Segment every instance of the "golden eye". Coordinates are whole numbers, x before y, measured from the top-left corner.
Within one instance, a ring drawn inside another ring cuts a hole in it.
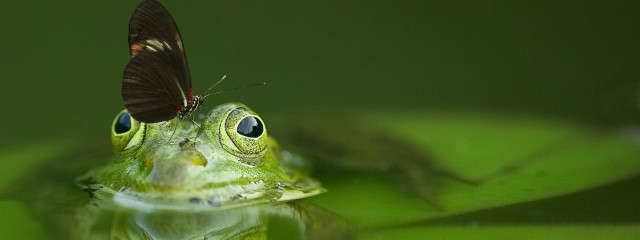
[[[116,151],[120,152],[132,149],[137,149],[142,143],[144,136],[144,123],[141,123],[132,118],[126,110],[122,110],[116,117],[113,122],[111,129],[111,134],[113,146]]]
[[[114,120],[113,126],[113,130],[115,134],[124,134],[130,131],[132,126],[132,120],[129,114],[125,111],[126,112],[121,112],[119,116]]]
[[[249,109],[240,107],[230,110],[222,122],[220,127],[220,131],[222,146],[229,152],[236,156],[246,159],[258,159],[264,155],[268,140],[266,128],[261,118],[255,113]]]
[[[241,135],[248,138],[255,138],[260,137],[263,133],[264,131],[264,127],[261,120],[257,117],[253,116],[247,116],[242,119],[239,123],[236,129],[236,133],[237,132]]]

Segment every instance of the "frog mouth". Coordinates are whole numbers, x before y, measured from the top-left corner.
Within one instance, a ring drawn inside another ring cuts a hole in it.
[[[326,191],[323,187],[311,187],[306,189],[297,187],[293,187],[282,189],[276,188],[264,191],[252,191],[225,196],[219,192],[230,190],[227,188],[219,189],[215,189],[198,194],[186,194],[182,197],[167,198],[153,194],[137,193],[127,189],[121,191],[117,191],[107,187],[100,188],[94,193],[95,198],[103,201],[107,201],[116,205],[116,206],[143,212],[168,211],[191,212],[216,211],[261,204],[277,203],[286,202],[318,195]]]

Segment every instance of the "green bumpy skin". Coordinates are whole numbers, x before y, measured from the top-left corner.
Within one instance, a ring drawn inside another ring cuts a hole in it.
[[[116,131],[116,126],[121,117],[126,120],[128,113],[124,110],[118,114],[111,128],[113,145],[116,152],[116,159],[104,167],[91,171],[84,178],[89,178],[93,188],[106,189],[114,194],[114,200],[122,205],[138,208],[193,209],[230,207],[258,203],[284,201],[308,197],[325,191],[316,181],[303,174],[299,169],[288,163],[292,154],[283,154],[276,141],[267,135],[266,125],[258,115],[246,106],[238,103],[227,103],[217,107],[207,114],[200,129],[190,122],[175,120],[150,124],[139,122],[129,116],[130,128],[125,131],[121,128]],[[245,117],[252,117],[262,122],[262,131],[259,136],[247,137],[238,132],[238,125]]]

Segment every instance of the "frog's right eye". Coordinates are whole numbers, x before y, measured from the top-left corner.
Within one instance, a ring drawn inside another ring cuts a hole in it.
[[[116,120],[114,124],[114,132],[117,134],[122,134],[127,132],[131,130],[131,123],[132,121],[130,116],[127,111],[120,114],[120,115]]]
[[[131,117],[129,113],[125,110],[122,110],[116,117],[113,122],[111,130],[112,142],[115,150],[118,152],[126,151],[132,149],[137,149],[142,143],[144,136],[144,124],[137,121]]]

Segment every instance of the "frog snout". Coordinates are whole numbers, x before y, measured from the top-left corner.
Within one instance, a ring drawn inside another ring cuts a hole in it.
[[[158,187],[173,187],[178,186],[184,182],[193,167],[201,167],[206,166],[207,162],[205,157],[200,152],[193,150],[189,150],[185,151],[171,152],[164,155],[160,154],[155,154],[146,158],[150,161],[152,166],[148,176],[146,177]]]

